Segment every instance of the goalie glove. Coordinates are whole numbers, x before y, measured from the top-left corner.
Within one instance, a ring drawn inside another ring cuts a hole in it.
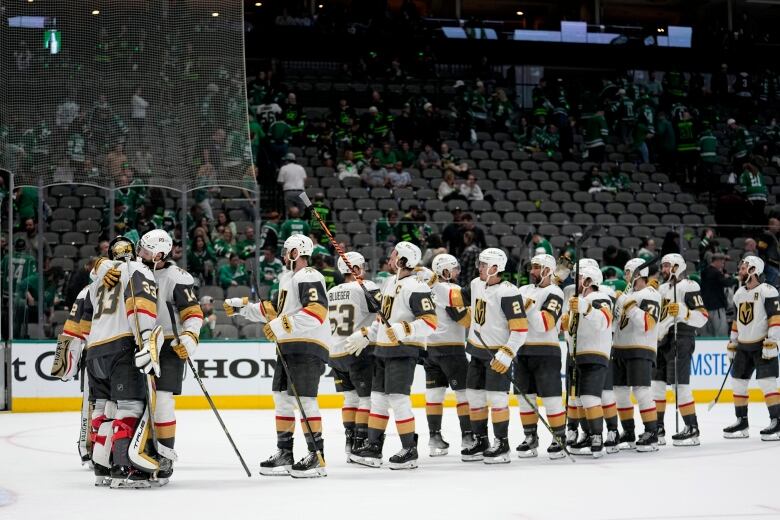
[[[51,369],[51,375],[65,381],[69,381],[74,377],[78,370],[80,360],[84,345],[84,340],[60,333],[58,337],[54,360]]]
[[[137,368],[146,374],[159,377],[161,373],[158,356],[160,347],[162,346],[164,339],[162,327],[158,325],[150,331],[148,330],[142,332],[142,341],[141,348],[135,353],[135,364]]]
[[[730,362],[732,362],[735,356],[737,348],[737,344],[730,342],[727,345],[727,355]]]
[[[364,349],[368,346],[369,342],[367,335],[368,330],[364,327],[350,335],[347,339],[345,351],[350,354],[356,356],[360,356]]]
[[[500,347],[491,361],[490,366],[491,369],[500,374],[504,374],[508,371],[514,356],[511,350],[505,347]]]
[[[763,342],[762,354],[762,358],[766,360],[770,360],[776,358],[778,355],[778,346],[776,342],[768,339]]]
[[[199,341],[196,335],[190,331],[186,331],[181,335],[179,336],[177,342],[172,348],[180,359],[185,360],[193,355],[198,345]]]
[[[223,307],[227,316],[230,317],[237,313],[244,307],[248,304],[248,297],[240,297],[238,298],[230,298],[226,299],[223,303]]]

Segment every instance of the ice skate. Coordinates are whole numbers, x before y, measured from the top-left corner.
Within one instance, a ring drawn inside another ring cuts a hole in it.
[[[448,454],[449,443],[443,440],[440,430],[436,432],[431,432],[428,445],[430,450],[429,453],[431,457],[435,457],[444,456]]]
[[[397,470],[414,469],[418,467],[418,460],[417,443],[418,437],[416,433],[414,436],[414,443],[412,446],[402,449],[394,455],[389,458],[388,463],[388,467],[392,470]]]
[[[384,435],[375,442],[366,441],[360,448],[348,456],[350,461],[367,467],[378,468],[382,465],[382,452],[384,440]]]
[[[111,482],[110,469],[103,466],[99,464],[94,464],[93,470],[95,477],[95,486],[98,487],[110,486]]]
[[[355,430],[348,427],[345,431],[345,454],[348,455],[352,453],[354,443],[355,435]],[[347,459],[348,461],[348,456]]]
[[[486,464],[504,464],[510,462],[510,446],[507,438],[495,438],[491,447],[484,451],[484,457],[483,462]]]
[[[780,440],[780,420],[777,418],[772,418],[770,424],[767,428],[761,430],[760,433],[762,441],[776,441]]]
[[[327,475],[324,463],[324,457],[321,463],[317,452],[309,451],[309,453],[302,459],[291,466],[288,473],[294,478],[313,478],[326,477]]]
[[[658,451],[658,442],[657,435],[655,431],[646,431],[641,434],[639,438],[636,442],[636,450],[639,452],[653,452]]]
[[[696,446],[700,445],[699,436],[700,432],[697,426],[692,426],[688,425],[679,433],[672,436],[672,442],[673,446]]]
[[[602,435],[598,434],[591,435],[591,442],[589,450],[593,458],[600,458],[604,455]]]
[[[553,440],[551,444],[548,446],[547,450],[548,458],[551,460],[555,460],[560,459],[566,456],[566,454],[563,447],[557,440]]]
[[[259,473],[265,476],[287,476],[294,461],[292,449],[281,448],[265,461],[261,462]]]
[[[572,455],[591,455],[591,450],[590,450],[592,439],[590,436],[586,436],[571,446],[569,450]]]
[[[624,430],[622,434],[619,437],[618,444],[619,450],[632,450],[636,448],[636,438],[635,434],[633,430]]]
[[[607,454],[614,454],[619,452],[620,448],[618,447],[619,439],[619,435],[617,430],[608,430],[603,442],[604,447]]]
[[[110,489],[140,489],[151,488],[150,474],[136,469],[130,466],[113,466],[110,472],[111,478]]]
[[[475,441],[470,447],[466,448],[461,451],[461,459],[465,462],[482,461],[484,457],[484,451],[489,448],[489,444],[487,436],[476,436]]]
[[[472,431],[466,431],[462,433],[461,444],[461,449],[466,449],[474,445],[475,441],[475,437]]]
[[[566,436],[565,443],[566,441],[566,446],[569,447],[573,445],[577,442],[578,436],[578,432],[579,431],[570,429],[566,431]]]
[[[524,440],[516,449],[518,458],[532,458],[538,456],[538,438],[537,434],[533,433],[534,434],[527,434]]]
[[[747,417],[739,417],[735,423],[723,429],[723,434],[724,438],[730,439],[747,438],[749,437],[749,425]]]
[[[659,425],[657,431],[658,445],[661,446],[665,446],[666,444],[666,435],[665,428],[663,425]]]

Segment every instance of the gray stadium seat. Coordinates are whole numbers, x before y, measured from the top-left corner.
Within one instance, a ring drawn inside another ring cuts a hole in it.
[[[238,328],[234,325],[230,324],[219,324],[215,326],[214,333],[214,337],[220,339],[239,339],[240,337],[238,332]]]

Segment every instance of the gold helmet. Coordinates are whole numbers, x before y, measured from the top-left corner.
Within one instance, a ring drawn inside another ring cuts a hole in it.
[[[132,242],[126,237],[119,235],[110,242],[108,252],[110,260],[134,260],[134,247]]]

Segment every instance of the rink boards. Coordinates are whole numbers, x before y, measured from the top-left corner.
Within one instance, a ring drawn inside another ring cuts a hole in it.
[[[206,387],[219,408],[273,408],[270,385],[277,364],[273,343],[244,340],[240,341],[203,341],[193,358]],[[65,411],[78,410],[81,405],[81,393],[79,380],[63,382],[49,376],[56,343],[52,341],[16,341],[12,346],[12,363],[10,369],[12,385],[12,411]],[[696,401],[702,403],[712,401],[730,364],[725,351],[726,339],[719,339],[698,339],[692,363],[692,384]],[[182,395],[177,397],[177,408],[201,409],[209,406],[191,372],[187,368]],[[320,404],[324,407],[340,407],[343,399],[335,391],[331,369],[326,367],[320,386]],[[422,367],[418,366],[412,392],[414,406],[424,406],[425,377]],[[750,397],[752,401],[763,401],[760,391],[751,383]],[[732,396],[728,381],[720,402],[731,402]],[[449,392],[445,405],[454,406],[454,396]],[[510,403],[515,404],[514,395]]]

